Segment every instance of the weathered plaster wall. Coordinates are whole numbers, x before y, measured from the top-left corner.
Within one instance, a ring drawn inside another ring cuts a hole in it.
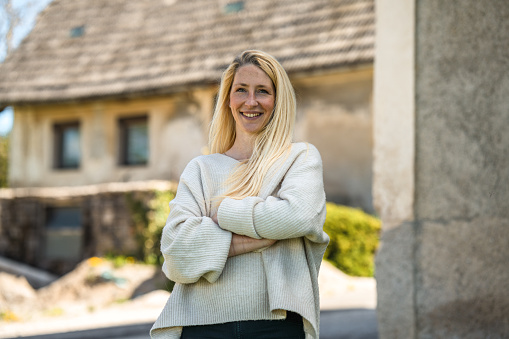
[[[373,71],[372,66],[325,75],[308,76],[301,79],[297,78],[293,81],[298,102],[298,113],[296,129],[296,139],[308,141],[316,146],[321,153],[324,167],[324,179],[326,195],[328,200],[352,206],[360,207],[369,212],[374,212],[372,200],[372,152],[373,148],[372,119],[372,103]]]
[[[509,224],[509,191],[504,183],[509,177],[509,78],[506,72],[509,68],[509,7],[507,1],[501,0],[482,2],[473,0],[446,2],[434,0],[417,2],[416,62],[418,66],[416,86],[417,127],[416,132],[416,188],[415,213],[419,221],[417,228],[416,264],[418,268],[416,295],[419,337],[503,338],[509,336],[509,290],[506,285],[509,280],[509,237],[507,233]]]
[[[381,0],[376,3],[377,31],[374,85],[374,164],[373,168],[374,184],[373,190],[375,206],[382,220],[382,230],[380,245],[376,260],[377,297],[377,311],[380,339],[406,339],[415,338],[415,309],[414,254],[415,232],[414,200],[415,104],[414,27],[415,23],[413,2],[404,0],[392,1]]]
[[[13,130],[13,140],[11,144],[10,187],[73,186],[108,182],[140,181],[152,179],[177,180],[185,166],[193,157],[200,155],[203,147],[207,141],[207,136],[203,128],[204,122],[209,117],[212,110],[214,89],[204,89],[165,97],[127,100],[123,101],[97,101],[89,103],[80,103],[22,107],[15,107],[16,115]],[[149,163],[145,166],[127,166],[119,165],[119,118],[144,115],[148,115],[149,153]],[[54,169],[54,140],[53,127],[55,123],[63,123],[72,121],[80,121],[81,145],[81,164],[79,169]]]
[[[380,338],[505,338],[509,336],[509,298],[508,279],[509,238],[506,233],[509,222],[509,192],[503,184],[509,173],[509,100],[509,79],[505,72],[509,67],[507,48],[509,44],[509,8],[504,0],[481,2],[472,0],[447,2],[439,1],[381,1],[377,1],[377,45],[375,71],[375,200],[383,221],[382,245],[377,257],[378,311]],[[401,139],[394,131],[410,126],[411,137]],[[394,178],[384,169],[395,163],[398,175]],[[391,106],[401,115],[396,116]],[[409,125],[413,120],[415,129]]]

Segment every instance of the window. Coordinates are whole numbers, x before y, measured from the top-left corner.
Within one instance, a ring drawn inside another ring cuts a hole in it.
[[[81,209],[78,207],[48,207],[46,210],[45,249],[45,258],[50,259],[78,260],[81,258],[83,233],[81,215]]]
[[[72,122],[74,123],[58,124],[54,125],[55,137],[55,168],[79,168],[81,156],[80,137],[80,127],[78,122]]]
[[[234,1],[236,2],[231,2],[226,4],[223,9],[224,13],[228,14],[231,13],[236,13],[242,11],[244,8],[244,1]]]
[[[85,32],[85,26],[75,26],[77,27],[73,27],[69,32],[69,36],[72,38],[77,38],[83,36]]]
[[[139,117],[119,119],[120,133],[120,165],[144,165],[148,163],[149,148],[148,139],[148,131],[147,116],[143,116]]]

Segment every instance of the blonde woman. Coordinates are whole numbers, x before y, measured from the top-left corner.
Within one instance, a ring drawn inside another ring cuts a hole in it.
[[[209,145],[212,154],[195,158],[188,165],[181,176],[176,197],[170,204],[171,211],[163,232],[161,249],[164,256],[163,272],[176,284],[167,304],[151,330],[151,338],[318,338],[319,324],[319,298],[317,278],[322,257],[329,240],[323,229],[325,214],[325,197],[323,186],[321,157],[314,146],[304,143],[291,143],[296,111],[295,95],[287,74],[275,58],[264,52],[250,50],[242,53],[231,63],[222,76],[217,103],[211,125]]]

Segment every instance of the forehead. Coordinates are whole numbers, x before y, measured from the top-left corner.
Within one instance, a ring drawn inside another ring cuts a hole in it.
[[[272,81],[268,75],[261,69],[254,65],[250,64],[246,65],[240,67],[237,71],[234,77],[233,84],[261,85],[271,87],[273,86]]]

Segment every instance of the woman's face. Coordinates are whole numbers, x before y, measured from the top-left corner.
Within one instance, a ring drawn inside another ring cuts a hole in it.
[[[250,64],[240,67],[237,71],[234,77],[230,94],[230,108],[236,123],[236,134],[251,134],[251,135],[259,133],[263,127],[267,124],[272,114],[275,103],[275,92],[274,87],[270,78],[265,72],[256,66]]]

